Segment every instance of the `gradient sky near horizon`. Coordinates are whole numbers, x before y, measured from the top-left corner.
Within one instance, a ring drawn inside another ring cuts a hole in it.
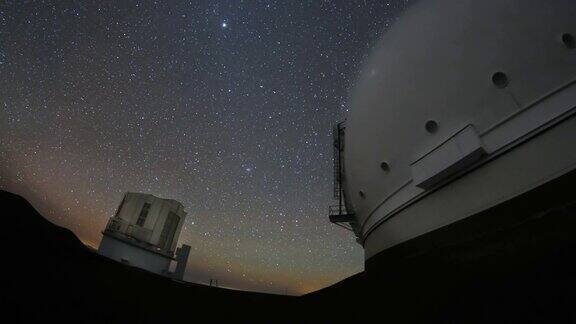
[[[181,201],[189,214],[179,241],[193,246],[185,279],[204,283],[215,277],[222,286],[267,292],[300,294],[316,290],[363,270],[363,251],[352,234],[328,222],[327,209],[332,201],[332,125],[346,117],[348,92],[374,44],[409,4],[408,0],[386,1],[267,1],[261,0],[215,1],[16,1],[0,1],[0,187],[23,195],[51,221],[73,230],[87,245],[98,246],[102,230],[126,191],[143,192]]]

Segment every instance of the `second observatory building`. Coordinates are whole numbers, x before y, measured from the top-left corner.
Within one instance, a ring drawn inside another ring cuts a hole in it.
[[[103,233],[103,237],[99,247],[99,253],[117,261],[148,270],[159,274],[168,275],[171,261],[177,261],[176,274],[181,280],[186,263],[190,247],[185,245],[176,250],[179,235],[186,216],[183,205],[176,200],[159,198],[152,195],[139,193],[126,193],[114,216],[109,221]]]

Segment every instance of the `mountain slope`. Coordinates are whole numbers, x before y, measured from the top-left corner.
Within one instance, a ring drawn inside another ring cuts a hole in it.
[[[94,253],[84,246],[71,231],[55,225],[46,220],[23,198],[0,190],[0,204],[5,207],[4,218],[7,231],[1,231],[0,238],[7,262],[1,280],[3,288],[1,304],[5,311],[23,321],[43,321],[47,319],[56,319],[67,322],[187,322],[204,316],[214,320],[233,319],[246,322],[268,321],[280,315],[269,310],[289,307],[295,303],[295,297],[236,291],[193,284],[184,284],[143,270],[118,263]]]

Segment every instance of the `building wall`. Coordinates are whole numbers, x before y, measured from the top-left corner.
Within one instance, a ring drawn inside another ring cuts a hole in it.
[[[149,238],[144,241],[153,245],[158,245],[160,241],[161,236],[166,220],[171,212],[177,215],[179,219],[177,227],[168,250],[171,252],[175,251],[181,228],[185,219],[186,215],[184,208],[180,203],[174,200],[159,198],[149,194],[133,193],[126,193],[122,204],[115,217],[120,219],[126,222],[130,225],[136,226],[137,221],[141,211],[145,203],[151,204],[148,214],[142,228],[151,232]]]
[[[162,275],[166,275],[170,265],[171,259],[143,248],[137,247],[114,238],[107,235],[104,235],[100,244],[98,252],[103,255],[119,262],[127,262],[129,265],[137,267]]]
[[[178,248],[176,254],[177,263],[176,268],[174,272],[174,278],[181,280],[183,280],[184,275],[187,264],[187,262],[191,248],[189,245],[182,245],[182,247]]]
[[[181,229],[182,226],[186,217],[186,213],[184,211],[184,207],[178,202],[174,200],[162,199],[151,196],[157,200],[156,201],[154,207],[157,207],[157,214],[154,215],[155,217],[153,228],[153,232],[151,240],[151,243],[155,245],[159,244],[161,235],[165,224],[167,219],[170,212],[172,212],[178,216],[179,220],[178,225],[174,234],[172,242],[170,246],[170,251],[175,251]]]

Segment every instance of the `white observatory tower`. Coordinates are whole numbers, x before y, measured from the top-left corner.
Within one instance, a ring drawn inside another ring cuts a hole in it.
[[[183,205],[177,201],[169,199],[162,199],[149,194],[135,193],[126,193],[117,210],[116,215],[110,218],[106,227],[98,250],[100,254],[115,260],[159,274],[168,275],[171,261],[175,260],[174,256],[180,232],[186,216]],[[179,249],[185,257],[177,256],[178,263],[177,268],[179,274],[183,274],[190,246],[184,245]]]
[[[394,247],[438,233],[439,240],[448,240],[440,229],[456,223],[469,230],[470,235],[480,233],[475,216],[492,228],[504,225],[505,216],[515,213],[494,214],[495,207],[509,202],[518,215],[531,214],[521,209],[526,203],[512,205],[526,194],[576,172],[576,1],[472,0],[420,1],[412,6],[383,37],[365,66],[351,97],[351,109],[347,121],[335,128],[336,196],[341,204],[331,210],[330,221],[353,230],[364,248],[367,261]],[[553,204],[553,194],[540,194],[538,204],[544,209]],[[548,192],[565,193],[564,188],[555,188]],[[497,218],[490,224],[491,215]]]

